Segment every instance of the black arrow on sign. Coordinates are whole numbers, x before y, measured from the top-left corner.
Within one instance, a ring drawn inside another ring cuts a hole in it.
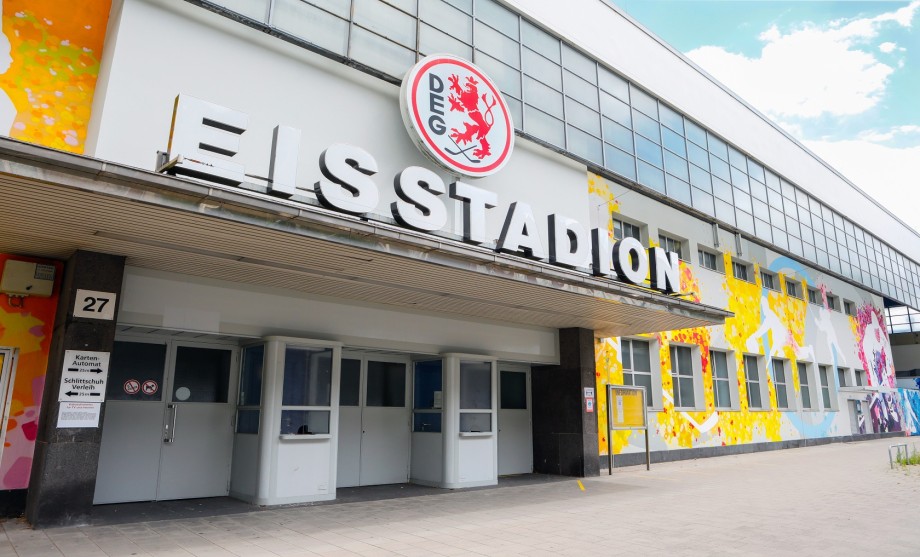
[[[81,394],[76,392],[71,391],[66,392],[68,393],[64,393],[68,396],[73,396]]]
[[[68,368],[67,372],[77,372],[80,370],[77,368]]]
[[[101,396],[101,393],[89,393],[89,396]]]
[[[102,373],[103,370],[99,368],[96,368],[89,370],[91,373]]]

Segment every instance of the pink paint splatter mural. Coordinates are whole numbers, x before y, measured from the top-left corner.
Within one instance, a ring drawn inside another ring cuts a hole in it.
[[[0,459],[0,489],[23,489],[28,487],[42,395],[58,299],[59,288],[63,265],[58,262],[42,261],[30,258],[0,254],[0,268],[10,259],[30,261],[55,265],[55,281],[54,294],[49,298],[29,297],[11,302],[7,295],[0,295],[0,347],[13,349],[16,353],[15,364],[9,371],[13,378],[12,391],[7,409],[9,417],[5,425],[5,436]],[[23,307],[17,306],[20,300]]]

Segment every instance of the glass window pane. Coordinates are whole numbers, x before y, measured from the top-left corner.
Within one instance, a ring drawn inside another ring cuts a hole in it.
[[[710,167],[712,175],[717,177],[725,181],[730,181],[731,177],[728,164],[710,154]]]
[[[351,32],[351,55],[356,60],[395,77],[402,77],[415,62],[415,55],[414,50],[409,50],[360,27],[354,26]]]
[[[605,141],[612,143],[613,145],[630,153],[634,153],[633,136],[633,132],[627,128],[605,118],[602,121],[604,126],[603,131]]]
[[[594,110],[598,110],[598,91],[596,86],[566,70],[564,72],[564,78],[565,94],[575,99]]]
[[[515,38],[519,37],[519,17],[515,14],[491,0],[477,0],[476,5],[476,18],[487,23],[492,27],[511,37]],[[477,35],[477,44],[479,38]]]
[[[747,165],[747,161],[745,156],[739,151],[733,147],[729,146],[728,148],[729,152],[729,161],[732,166],[741,170],[746,171]]]
[[[601,89],[625,102],[629,102],[629,89],[627,81],[604,67],[599,67],[599,85]]]
[[[630,108],[627,104],[605,93],[601,93],[601,112],[607,117],[627,127],[632,127]]]
[[[636,150],[639,158],[648,162],[659,168],[662,168],[662,155],[661,148],[656,144],[648,140],[641,136],[637,135],[635,138],[636,142]]]
[[[549,86],[557,90],[562,90],[562,72],[561,67],[550,61],[538,54],[524,47],[523,52],[523,69],[526,74],[535,78]]]
[[[514,69],[481,52],[477,51],[475,54],[475,63],[483,69],[499,87],[502,92],[517,98],[521,98],[521,73]]]
[[[280,429],[280,434],[296,434],[301,435],[330,434],[330,411],[324,410],[282,410]]]
[[[419,409],[432,409],[443,407],[442,390],[442,360],[430,360],[432,361],[417,362],[414,366],[414,408]]]
[[[715,216],[714,199],[709,193],[694,187],[692,190],[692,204],[694,208],[698,209],[708,215]]]
[[[350,359],[342,358],[341,363],[340,396],[339,406],[359,406],[360,402],[360,373],[361,361],[356,359]]]
[[[691,205],[691,199],[690,186],[688,183],[678,179],[668,174],[666,177],[667,195],[673,199],[674,199],[689,206]]]
[[[563,67],[570,71],[581,78],[593,84],[597,84],[596,68],[597,64],[591,59],[563,43]]]
[[[426,24],[421,23],[419,33],[419,50],[424,55],[428,55],[438,53],[447,53],[456,55],[466,59],[472,58],[472,48],[468,45]]]
[[[643,91],[631,85],[630,87],[631,103],[632,106],[657,121],[658,117],[657,100]]]
[[[477,22],[475,29],[475,45],[478,50],[482,50],[505,63],[515,68],[520,68],[520,50],[519,43],[482,23]]]
[[[427,412],[423,413],[419,412],[414,414],[413,419],[413,432],[427,432],[440,433],[442,425],[442,414],[439,412]]]
[[[687,145],[689,160],[708,173],[709,167],[709,155],[704,149],[692,143],[688,143]]]
[[[521,27],[521,36],[524,45],[532,49],[557,64],[561,64],[560,45],[560,41],[556,38],[539,28],[524,20]]]
[[[460,432],[492,432],[491,421],[492,413],[468,413],[460,412]]]
[[[603,165],[602,141],[599,139],[571,126],[567,126],[568,136],[567,148],[571,152],[576,155],[593,162],[599,165]]]
[[[706,133],[704,129],[693,122],[687,120],[685,121],[686,131],[686,137],[697,145],[705,148],[707,144]]]
[[[284,371],[284,380],[282,402],[282,406],[331,406],[332,350],[327,348],[312,348],[292,346],[287,346],[285,350]]]
[[[243,350],[240,381],[239,406],[259,406],[261,401],[262,375],[263,367],[264,345],[245,347]]]
[[[666,150],[664,150],[664,156],[665,168],[667,172],[684,181],[689,181],[688,166],[686,160]]]
[[[642,341],[632,341],[632,358],[633,370],[649,373],[651,371],[649,343]]]
[[[136,342],[116,341],[110,358],[109,373],[106,386],[106,399],[111,400],[161,401],[166,359],[166,345]],[[153,381],[157,386],[156,391],[151,394],[147,394],[139,387],[148,381]]]
[[[724,161],[728,161],[727,144],[717,137],[710,133],[707,133],[709,151]]]
[[[651,374],[636,373],[638,374],[634,374],[634,380],[632,384],[635,386],[639,386],[644,387],[645,390],[646,406],[650,407],[653,406],[652,397],[651,378]]]
[[[562,120],[552,117],[541,111],[532,107],[525,105],[525,121],[524,130],[538,138],[551,144],[564,148],[565,146],[565,130]]]
[[[679,387],[680,405],[684,407],[691,407],[695,406],[693,382],[692,378],[680,377],[678,380]]]
[[[172,395],[172,402],[207,402],[224,403],[228,402],[231,358],[233,352],[228,349],[220,349],[180,346],[176,350],[175,368],[173,376]]]
[[[659,107],[661,123],[681,134],[685,133],[684,132],[683,117],[678,113],[665,105],[660,104]]]
[[[609,169],[627,178],[635,180],[636,176],[636,162],[633,156],[609,145],[605,145],[604,149],[605,161],[605,166]]]
[[[535,107],[553,116],[561,119],[563,116],[563,98],[561,93],[552,89],[541,83],[525,75],[524,78],[524,95],[523,99],[526,103]]]
[[[735,216],[734,207],[730,204],[716,198],[715,203],[715,208],[716,218],[731,225],[735,225]]]
[[[526,373],[522,372],[500,371],[500,408],[505,409],[527,409],[526,384]]]
[[[650,118],[635,110],[633,110],[633,119],[635,131],[656,143],[660,143],[660,127],[657,121],[653,120]]]
[[[406,407],[406,364],[397,362],[390,362],[368,361],[367,368],[366,407]]]
[[[488,362],[480,362],[460,361],[460,409],[492,409],[491,397],[492,375],[492,365]]]
[[[258,434],[260,422],[260,410],[256,409],[238,409],[237,416],[236,433],[247,434]]]
[[[416,19],[378,0],[354,0],[354,22],[359,25],[402,45],[414,49],[416,40]]]
[[[272,19],[274,27],[281,31],[288,33],[325,49],[344,56],[347,50],[348,22],[323,11],[306,4],[300,0],[275,0],[274,11]]]
[[[600,115],[595,111],[567,97],[565,102],[566,114],[565,112],[567,122],[596,137],[600,137]]]
[[[682,157],[686,157],[686,147],[684,138],[680,135],[666,128],[662,128],[662,133],[663,145],[668,149]]]
[[[472,42],[472,19],[468,16],[441,0],[424,0],[419,3],[419,15],[422,20],[430,23],[439,30],[467,43]]]
[[[689,167],[689,181],[694,186],[710,193],[712,192],[712,183],[709,173],[695,165],[691,164]]]

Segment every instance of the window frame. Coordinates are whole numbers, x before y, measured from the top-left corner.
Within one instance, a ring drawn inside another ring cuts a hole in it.
[[[744,381],[746,389],[746,398],[749,411],[767,411],[771,410],[769,398],[764,396],[764,387],[765,381],[763,375],[761,366],[762,360],[761,355],[745,354],[742,357],[742,363],[744,374]],[[760,402],[759,406],[752,406],[752,385],[756,386]],[[754,361],[754,369],[757,373],[757,377],[754,381],[750,379],[748,362]]]
[[[842,311],[842,305],[840,302],[840,297],[827,292],[826,296],[828,309],[841,313]]]
[[[799,398],[799,405],[802,410],[814,412],[819,410],[816,406],[817,399],[814,390],[814,382],[811,377],[812,373],[813,364],[809,362],[797,362],[797,372],[799,383],[799,391],[797,395]],[[803,395],[806,391],[808,395],[808,405],[805,404],[805,399]]]
[[[856,316],[855,302],[850,300],[844,299],[842,301],[843,313],[849,316]]]
[[[765,269],[760,268],[759,272],[761,283],[762,288],[766,288],[772,291],[780,292],[779,285],[779,278],[777,274]],[[768,287],[766,283],[767,282],[771,283]]]
[[[732,274],[733,278],[752,284],[756,284],[753,279],[753,268],[751,264],[743,261],[732,258],[731,267],[732,265]],[[744,278],[738,277],[738,269],[743,269],[745,277]]]
[[[771,363],[772,378],[774,385],[774,390],[776,394],[776,404],[775,408],[780,411],[795,411],[795,396],[790,397],[790,387],[792,383],[790,380],[790,361],[778,358],[772,358]],[[780,387],[782,387],[785,395],[786,402],[784,406],[780,405],[780,401],[779,397]],[[783,381],[778,380],[776,372],[777,363],[782,368],[783,376]]]
[[[710,348],[709,360],[710,362],[710,375],[712,383],[714,403],[714,407],[718,410],[729,411],[737,411],[739,408],[738,404],[737,385],[737,377],[733,380],[729,362],[735,362],[731,352]],[[719,378],[716,374],[714,354],[720,354],[725,360],[725,368],[726,374],[725,378]],[[717,387],[717,382],[724,382],[724,387],[727,391],[729,406],[720,406],[719,403],[718,393],[722,387]]]
[[[834,387],[834,378],[831,372],[833,366],[829,364],[819,364],[817,369],[818,383],[821,394],[821,410],[828,411],[837,411],[838,407],[836,397],[837,391]]]
[[[808,303],[819,306],[823,307],[823,303],[820,291],[816,288],[808,287],[807,292],[807,299]]]
[[[803,299],[802,288],[802,283],[793,279],[785,278],[784,282],[786,289],[786,295],[798,299]],[[792,288],[793,292],[790,292],[790,285]]]
[[[700,267],[716,272],[724,274],[724,263],[720,255],[714,250],[698,245],[697,247],[698,263]],[[709,266],[705,264],[705,256],[711,257],[713,261],[713,266]]]
[[[699,364],[699,357],[698,346],[694,345],[685,345],[674,343],[669,345],[669,354],[671,363],[672,393],[675,408],[686,410],[697,410],[701,409],[703,401],[700,386],[701,372]],[[692,405],[682,404],[686,401],[680,400],[681,404],[678,404],[679,392],[679,382],[681,378],[690,380],[692,387]],[[679,370],[675,374],[675,352],[682,349],[689,351],[689,370]],[[688,371],[690,373],[681,373]]]
[[[658,235],[659,246],[669,252],[674,252],[678,254],[678,257],[681,261],[690,262],[688,250],[686,247],[687,241],[666,232],[659,230]],[[676,250],[671,248],[671,244],[676,245]]]
[[[634,338],[621,338],[620,345],[620,351],[618,355],[623,369],[623,381],[624,385],[633,386],[644,386],[636,384],[634,378],[630,376],[630,382],[627,382],[627,373],[631,376],[638,374],[649,376],[649,392],[646,393],[646,409],[656,409],[661,407],[659,402],[657,406],[654,401],[660,399],[660,392],[658,397],[655,396],[656,392],[655,371],[654,364],[657,359],[652,357],[656,350],[656,344],[649,340]],[[649,364],[649,371],[635,370],[634,361],[634,356],[635,352],[632,345],[637,342],[648,344]],[[630,363],[629,368],[623,360],[625,350],[622,343],[629,343]]]
[[[616,213],[613,214],[617,216],[612,216],[613,236],[614,240],[620,240],[626,237],[632,237],[644,244],[642,238],[644,225],[635,221],[623,218]],[[622,237],[618,237],[616,232],[618,222],[621,230],[625,234],[627,226],[635,228],[639,237],[629,235],[623,235]]]

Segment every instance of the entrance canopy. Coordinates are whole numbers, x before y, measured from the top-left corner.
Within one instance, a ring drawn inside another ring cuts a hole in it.
[[[379,222],[374,222],[244,189],[195,182],[0,138],[0,203],[5,208],[0,251],[63,259],[78,249],[123,255],[132,266],[255,285],[283,288],[310,294],[414,310],[549,328],[581,327],[594,330],[597,336],[616,336],[721,324],[731,312],[619,283]]]

